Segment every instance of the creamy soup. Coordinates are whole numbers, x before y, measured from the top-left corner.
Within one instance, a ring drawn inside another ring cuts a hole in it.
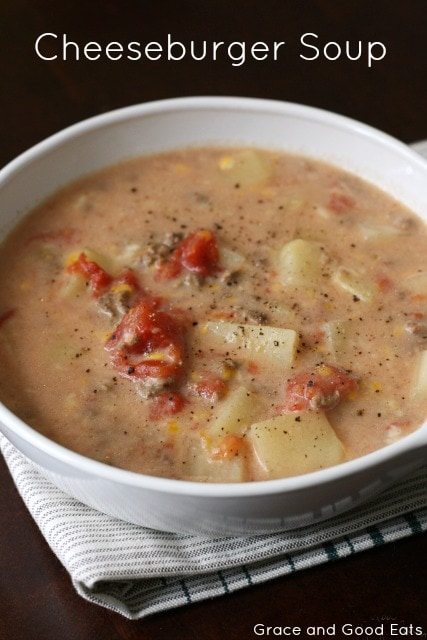
[[[93,174],[56,194],[26,217],[0,248],[0,328],[0,397],[16,414],[46,436],[75,451],[108,464],[147,474],[200,481],[231,482],[268,479],[302,474],[355,458],[394,442],[419,426],[427,415],[427,237],[425,224],[399,203],[361,179],[326,164],[307,158],[255,149],[200,148],[138,158]]]

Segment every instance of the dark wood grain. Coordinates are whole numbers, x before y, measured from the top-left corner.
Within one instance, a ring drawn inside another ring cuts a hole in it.
[[[14,0],[2,2],[0,24],[1,130],[0,163],[5,163],[20,152],[50,134],[85,117],[133,103],[181,95],[219,94],[246,95],[289,100],[322,107],[365,121],[408,142],[427,137],[426,100],[427,57],[425,52],[427,11],[425,0],[402,2],[386,0],[342,2],[335,0],[210,0],[155,0],[99,1]],[[427,626],[425,603],[427,573],[425,560],[426,536],[412,538],[225,597],[169,612],[138,622],[130,622],[82,600],[75,594],[68,576],[43,539],[19,497],[2,461],[0,467],[0,640],[88,640],[99,638],[131,640],[253,638],[252,628],[255,623],[292,624],[371,623],[384,617]],[[279,64],[248,63],[236,69],[228,63],[143,63],[43,62],[37,59],[33,50],[35,38],[44,31],[65,33],[78,42],[121,40],[155,40],[170,32],[178,39],[200,38],[230,40],[287,40],[288,51]],[[386,59],[369,70],[365,64],[342,61],[306,63],[298,59],[295,42],[303,32],[317,32],[322,39],[342,42],[348,39],[381,40],[389,47]]]

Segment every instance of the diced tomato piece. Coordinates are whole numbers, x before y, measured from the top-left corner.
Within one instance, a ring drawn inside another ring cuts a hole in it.
[[[88,260],[85,254],[81,253],[77,260],[68,266],[67,270],[71,273],[78,273],[88,280],[94,297],[99,297],[112,282],[113,278],[101,267],[95,262]]]
[[[185,269],[202,277],[206,277],[215,274],[219,269],[219,252],[215,236],[212,231],[205,229],[200,229],[190,234],[179,243],[168,260],[159,268],[158,274],[161,279],[170,279],[178,276]]]
[[[203,277],[211,275],[218,270],[219,258],[219,253],[215,236],[212,231],[203,229],[190,234],[181,244],[181,260],[182,264],[186,269]]]
[[[65,228],[56,230],[41,232],[32,236],[26,240],[26,245],[36,241],[48,243],[48,242],[68,244],[75,241],[78,234],[77,230],[70,228]]]
[[[167,280],[175,278],[181,274],[182,270],[182,265],[180,261],[179,253],[174,253],[168,260],[160,265],[157,272],[158,278],[162,280]]]
[[[209,314],[209,318],[212,318],[224,320],[228,320],[232,319],[236,317],[236,312],[232,310],[227,311],[219,310],[214,310]]]
[[[233,434],[228,434],[221,439],[218,447],[213,451],[213,459],[223,459],[228,460],[239,455],[245,445],[244,439],[240,436]]]
[[[193,384],[192,387],[197,395],[211,402],[215,402],[225,394],[227,386],[224,380],[219,377],[212,374],[206,374],[201,380]]]
[[[0,315],[0,327],[16,314],[16,309],[13,308],[6,311]]]
[[[248,370],[250,374],[255,375],[259,373],[260,369],[259,365],[256,362],[252,361],[248,361],[247,366]]]
[[[344,213],[355,206],[355,200],[351,197],[343,193],[335,191],[331,193],[328,203],[328,207],[333,213],[340,214]]]
[[[156,378],[173,380],[177,378],[183,366],[184,353],[183,326],[172,314],[158,309],[161,303],[158,298],[144,297],[127,312],[105,345],[105,349],[111,353],[111,359],[113,364],[123,376],[132,379]]]
[[[150,418],[157,420],[167,416],[175,415],[181,411],[185,405],[186,402],[183,396],[177,392],[173,391],[166,391],[161,393],[153,399],[150,412]]]
[[[376,277],[376,281],[377,285],[381,292],[387,292],[392,290],[394,286],[394,284],[392,280],[388,277],[384,275],[380,274]]]
[[[407,427],[410,425],[410,421],[405,419],[399,418],[395,420],[389,425],[389,428],[392,427],[406,428]]]
[[[78,273],[88,280],[92,291],[93,296],[97,298],[104,294],[109,287],[118,287],[124,285],[131,290],[132,293],[141,293],[142,291],[136,275],[132,269],[127,268],[118,276],[114,278],[106,271],[95,262],[88,260],[85,253],[81,253],[77,259],[66,268],[69,273]]]
[[[283,407],[284,411],[323,410],[333,409],[342,399],[357,391],[358,385],[356,379],[349,375],[344,369],[330,365],[326,365],[322,364],[309,371],[302,372],[294,376],[287,384],[285,402]]]
[[[310,337],[310,339],[313,345],[321,344],[325,339],[325,331],[322,329],[318,329],[312,333]]]

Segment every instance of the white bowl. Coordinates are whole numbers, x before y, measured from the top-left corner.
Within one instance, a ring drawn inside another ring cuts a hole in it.
[[[293,104],[253,99],[205,97],[176,99],[143,104],[108,113],[77,124],[49,138],[18,157],[0,172],[0,238],[4,236],[27,211],[60,187],[91,171],[133,156],[190,145],[222,144],[241,145],[250,144],[305,154],[329,161],[360,176],[381,187],[427,219],[427,163],[402,143],[368,126],[328,112]],[[332,516],[354,507],[374,496],[411,470],[421,465],[427,453],[427,423],[400,441],[365,456],[328,469],[302,476],[261,482],[234,484],[196,483],[148,476],[114,468],[79,455],[53,442],[27,425],[4,406],[0,404],[0,429],[25,456],[38,465],[39,470],[62,490],[94,508],[127,521],[158,529],[180,532],[222,535],[271,532],[303,526]]]

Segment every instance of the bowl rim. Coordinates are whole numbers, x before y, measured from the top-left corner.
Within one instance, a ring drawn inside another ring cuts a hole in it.
[[[360,457],[337,465],[303,475],[269,480],[235,483],[209,483],[152,476],[107,465],[66,448],[43,435],[27,424],[0,402],[0,432],[2,423],[24,441],[51,457],[91,476],[101,477],[112,482],[157,492],[190,496],[203,496],[209,498],[232,498],[280,494],[325,484],[357,474],[398,457],[404,453],[427,445],[427,422],[401,440]],[[413,165],[417,165],[427,175],[427,162],[418,154],[402,142],[375,128],[353,119],[318,108],[284,101],[242,97],[201,96],[176,98],[147,102],[113,110],[78,122],[48,137],[17,156],[0,171],[0,189],[18,172],[39,158],[45,156],[68,141],[104,127],[143,116],[179,111],[204,110],[249,111],[259,113],[274,113],[307,119],[356,133],[396,151]]]

